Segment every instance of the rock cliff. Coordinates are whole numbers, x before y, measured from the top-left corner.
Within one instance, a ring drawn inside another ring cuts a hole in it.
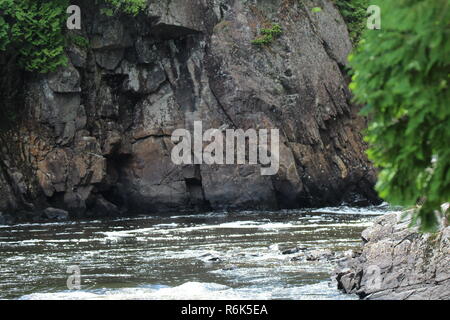
[[[22,119],[11,129],[1,131],[0,178],[0,211],[26,214],[52,207],[68,210],[73,217],[120,215],[126,212],[143,213],[190,210],[253,209],[276,209],[378,201],[373,189],[375,173],[364,153],[365,147],[361,134],[366,121],[357,115],[359,107],[351,103],[345,68],[351,45],[346,25],[331,0],[298,1],[290,0],[162,0],[149,2],[149,8],[136,17],[125,16],[107,17],[90,1],[79,1],[82,12],[82,29],[78,35],[90,40],[87,47],[72,44],[67,48],[68,66],[48,75],[24,74],[22,79],[23,101],[17,101],[17,109],[22,110]],[[177,128],[191,129],[194,120],[202,120],[204,128],[280,129],[280,170],[276,176],[261,176],[259,165],[205,165],[177,166],[170,160],[171,134]],[[258,46],[251,43],[263,29],[275,23],[282,27],[283,34],[268,46]],[[321,7],[323,11],[313,12],[312,7]]]
[[[400,214],[391,214],[378,218],[371,227],[362,232],[363,243],[362,252],[358,253],[352,258],[346,259],[336,273],[336,278],[340,289],[347,293],[357,293],[361,298],[370,299],[421,300],[450,299],[450,227],[443,228],[435,234],[420,234],[416,230],[407,228],[409,221],[402,221]]]

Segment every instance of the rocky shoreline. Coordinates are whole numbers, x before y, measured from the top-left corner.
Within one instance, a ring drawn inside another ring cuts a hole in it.
[[[433,299],[450,300],[450,227],[442,227],[439,232],[431,234],[421,234],[416,229],[408,227],[410,221],[402,219],[402,213],[394,213],[377,218],[372,226],[362,232],[362,248],[360,252],[355,252],[352,256],[340,261],[334,275],[339,289],[346,293],[357,294],[361,299],[386,300],[424,300]]]

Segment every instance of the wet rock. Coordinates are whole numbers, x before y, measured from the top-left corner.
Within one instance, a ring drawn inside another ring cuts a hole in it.
[[[0,213],[0,225],[11,225],[17,222],[17,214],[11,215],[12,214]]]
[[[301,250],[305,250],[301,248],[296,247],[298,248],[293,248],[282,251],[281,254],[293,254],[299,252]]]
[[[65,221],[69,219],[69,213],[66,211],[61,209],[53,208],[48,208],[44,210],[44,215],[47,219],[61,221]]]
[[[323,249],[325,250],[315,250],[309,251],[306,255],[306,260],[309,261],[315,261],[319,260],[328,259],[334,256],[334,254],[331,250],[327,249]]]
[[[442,227],[438,233],[432,234],[419,234],[416,229],[408,229],[409,220],[402,221],[400,213],[387,215],[377,218],[372,226],[363,231],[362,237],[363,241],[361,253],[356,253],[339,262],[340,266],[335,272],[335,276],[338,283],[338,288],[347,293],[356,293],[363,299],[450,299],[450,227]]]
[[[356,274],[349,269],[345,269],[339,273],[339,275],[336,279],[338,283],[338,289],[339,289],[346,293],[353,293],[356,289],[360,280],[361,280],[361,276],[360,274]]]
[[[303,255],[300,255],[296,256],[290,259],[290,261],[301,261],[305,260],[305,256]]]
[[[121,210],[114,204],[105,199],[103,196],[96,196],[95,199],[95,203],[94,207],[90,210],[92,216],[101,217],[116,217],[121,215]]]
[[[208,264],[222,263],[223,261],[221,258],[216,256],[211,253],[207,253],[202,255],[199,257],[199,260],[203,261],[205,264],[210,265]]]

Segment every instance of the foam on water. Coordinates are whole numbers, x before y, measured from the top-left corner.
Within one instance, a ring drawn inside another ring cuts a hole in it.
[[[114,290],[104,289],[105,290],[79,291],[64,291],[52,293],[39,293],[21,296],[20,300],[107,300],[111,299],[118,300],[221,300],[261,300],[286,298],[293,299],[305,299],[309,300],[324,299],[336,299],[336,296],[327,294],[329,290],[329,284],[323,281],[315,284],[295,287],[281,288],[267,288],[268,290],[260,290],[256,288],[246,288],[234,289],[227,286],[215,283],[188,282],[176,287],[167,287],[158,285],[133,288],[126,288]],[[341,296],[340,299],[355,299],[355,296]]]
[[[283,254],[284,250],[297,247],[303,250],[315,250],[326,249],[334,252],[345,251],[359,246],[361,230],[370,225],[372,217],[391,210],[384,207],[356,208],[340,207],[302,210],[285,210],[274,212],[216,212],[194,215],[136,217],[61,223],[25,224],[0,228],[0,298],[41,299],[317,299],[334,299],[349,298],[328,285],[333,265],[329,260],[307,261],[303,252]],[[67,266],[80,266],[82,278],[82,291],[66,291]]]
[[[331,213],[336,214],[351,215],[355,214],[360,215],[380,215],[385,214],[388,209],[392,213],[402,212],[402,209],[397,207],[392,207],[387,203],[385,202],[377,206],[363,207],[351,207],[347,206],[331,207],[327,207],[310,210],[315,213]]]

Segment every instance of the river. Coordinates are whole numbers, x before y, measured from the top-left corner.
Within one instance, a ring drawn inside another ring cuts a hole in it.
[[[26,224],[10,226],[0,226],[0,299],[357,299],[355,296],[341,294],[330,280],[330,274],[334,267],[330,260],[307,261],[301,253],[316,249],[329,249],[336,253],[360,247],[360,232],[370,224],[374,217],[393,210],[383,205],[378,207],[360,208],[341,207],[304,210],[288,210],[273,212],[222,212],[192,215],[179,215],[139,216],[130,218],[75,221],[60,223]],[[67,272],[71,265],[80,269],[81,289],[69,291],[66,280],[72,273]],[[283,254],[283,250],[300,246],[303,251],[291,254]]]

